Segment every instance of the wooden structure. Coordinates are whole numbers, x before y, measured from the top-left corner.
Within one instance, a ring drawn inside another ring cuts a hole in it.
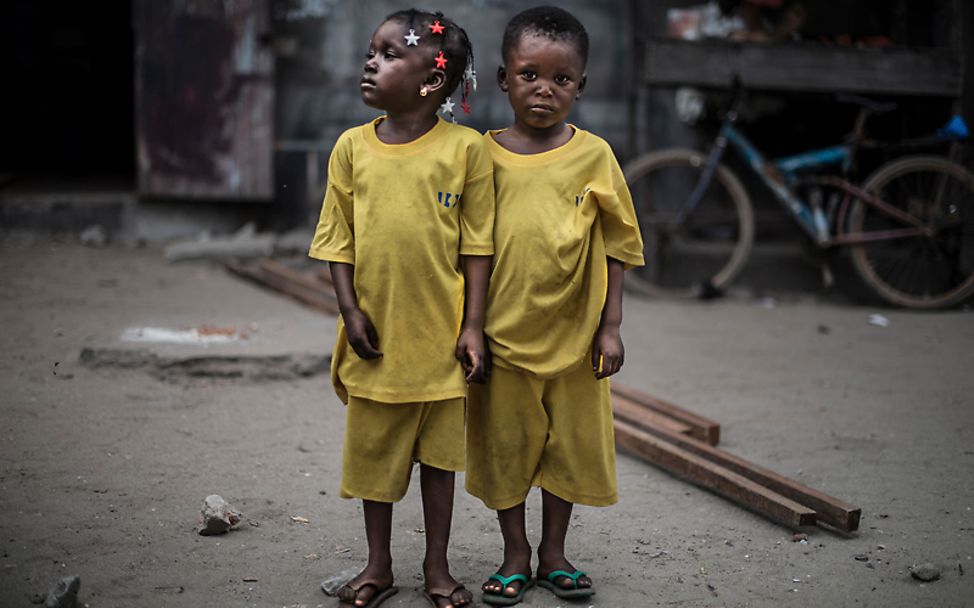
[[[168,197],[247,200],[270,200],[274,194],[273,171],[273,56],[267,44],[270,26],[269,0],[201,0],[189,3],[176,0],[134,0],[133,11],[136,53],[136,129],[138,190],[141,195]]]
[[[844,92],[881,95],[920,95],[958,98],[961,94],[963,66],[960,53],[947,48],[909,49],[904,48],[864,49],[822,46],[816,43],[738,43],[726,41],[690,41],[655,39],[647,45],[643,75],[647,84],[663,86],[727,87],[736,74],[746,88],[769,90],[820,92]]]

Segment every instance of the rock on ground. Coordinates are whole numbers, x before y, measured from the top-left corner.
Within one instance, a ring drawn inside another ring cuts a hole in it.
[[[230,507],[223,497],[216,495],[211,495],[206,497],[201,513],[200,524],[198,531],[200,535],[212,535],[226,533],[241,520],[241,515]]]

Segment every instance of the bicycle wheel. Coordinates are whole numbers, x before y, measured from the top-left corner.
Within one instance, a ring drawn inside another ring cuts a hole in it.
[[[948,307],[960,303],[974,292],[974,175],[961,166],[940,157],[914,156],[892,161],[882,166],[866,180],[863,189],[874,194],[887,204],[920,220],[924,228],[917,234],[871,241],[851,247],[854,267],[868,285],[887,302],[903,307],[927,309]],[[851,233],[887,231],[908,228],[907,223],[878,208],[857,199],[851,211],[849,227]]]
[[[718,293],[730,284],[746,262],[753,242],[753,214],[748,195],[735,175],[723,165],[719,165],[700,202],[682,221],[678,220],[681,209],[687,202],[699,179],[707,159],[706,155],[687,149],[667,149],[645,155],[628,164],[623,170],[633,198],[643,237],[646,266],[626,272],[626,283],[633,291],[650,295],[672,295],[684,297],[707,297]]]

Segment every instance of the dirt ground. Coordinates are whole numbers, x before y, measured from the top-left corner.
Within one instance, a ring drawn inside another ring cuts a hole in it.
[[[165,265],[158,250],[94,249],[47,241],[0,252],[0,606],[24,606],[67,573],[81,575],[81,603],[90,606],[335,606],[317,587],[326,576],[362,564],[365,554],[360,505],[336,496],[344,413],[324,374],[305,375],[322,366],[334,336],[334,320],[230,277],[214,264]],[[851,305],[841,298],[791,294],[764,301],[740,296],[702,304],[627,299],[624,329],[628,360],[619,380],[698,411],[721,422],[723,448],[863,507],[861,531],[849,538],[813,528],[807,544],[795,543],[790,531],[624,454],[618,460],[620,503],[605,509],[577,508],[569,538],[570,557],[596,581],[598,595],[582,606],[974,606],[974,377],[974,316],[966,310],[924,314]],[[464,493],[459,481],[451,556],[455,576],[475,589],[500,560],[501,543],[493,514]],[[143,350],[117,341],[124,328],[140,325],[182,328],[204,325],[243,328],[252,335],[237,347],[263,357],[248,362],[240,353],[194,346],[193,364],[181,365],[179,352]],[[399,594],[386,603],[390,608],[424,606],[419,575],[423,541],[417,483],[396,511],[393,547]],[[245,514],[243,524],[227,535],[202,538],[194,530],[204,496],[219,493]],[[941,568],[941,580],[924,584],[910,578],[910,565],[928,560]],[[539,539],[540,499],[534,492],[528,501],[531,539]],[[525,606],[565,606],[545,590],[528,594]],[[888,328],[867,323],[873,312],[887,316]],[[84,348],[100,366],[84,365],[79,358]],[[285,365],[270,375],[260,370],[283,361]]]

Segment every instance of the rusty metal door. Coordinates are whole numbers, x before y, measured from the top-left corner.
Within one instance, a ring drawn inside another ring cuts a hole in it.
[[[136,124],[138,188],[141,195],[189,198],[270,200],[273,193],[273,56],[267,43],[270,25],[269,0],[133,0],[136,59]]]

